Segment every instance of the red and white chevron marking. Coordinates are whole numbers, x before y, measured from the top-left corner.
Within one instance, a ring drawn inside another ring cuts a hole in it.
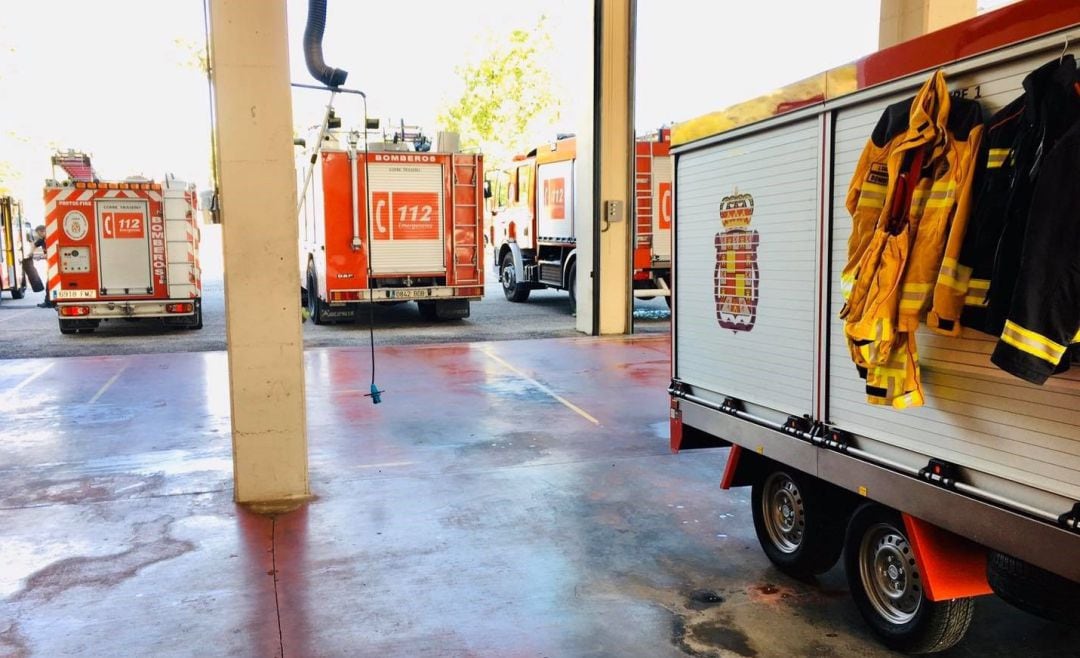
[[[47,296],[52,297],[54,292],[60,288],[58,244],[62,218],[57,210],[58,202],[70,199],[82,201],[93,197],[93,190],[82,190],[75,188],[62,188],[60,189],[46,189],[45,194],[45,209],[46,225],[45,246],[47,266]]]

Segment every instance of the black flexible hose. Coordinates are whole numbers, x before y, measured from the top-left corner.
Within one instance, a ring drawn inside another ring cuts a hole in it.
[[[307,67],[312,76],[317,80],[328,87],[334,88],[339,87],[345,82],[348,72],[344,70],[328,66],[325,62],[323,56],[322,43],[326,22],[326,16],[327,0],[309,0],[308,7],[308,16],[303,39],[304,54]]]

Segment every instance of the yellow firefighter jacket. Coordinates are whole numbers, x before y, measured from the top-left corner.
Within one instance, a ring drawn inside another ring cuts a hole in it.
[[[914,333],[928,310],[936,317],[959,320],[967,288],[956,270],[971,202],[971,185],[982,127],[982,111],[978,102],[950,97],[943,73],[939,70],[924,84],[915,97],[890,106],[881,117],[860,158],[845,201],[854,223],[840,285],[846,302],[841,314],[852,358],[864,378],[869,402],[903,408],[923,404]],[[954,336],[959,332],[959,322],[935,324],[934,330]]]

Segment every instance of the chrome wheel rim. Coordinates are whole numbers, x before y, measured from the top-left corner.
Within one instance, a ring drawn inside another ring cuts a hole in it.
[[[890,524],[877,524],[867,530],[860,544],[859,557],[860,578],[871,605],[877,613],[892,624],[901,625],[909,622],[916,616],[921,604],[923,591],[920,577],[911,547],[906,537]]]
[[[806,526],[805,507],[802,495],[796,483],[785,473],[772,473],[765,482],[762,499],[763,515],[766,530],[772,544],[783,553],[790,554],[798,550],[802,543]]]
[[[501,278],[504,289],[511,292],[515,286],[515,275],[512,267],[504,267],[503,269]]]

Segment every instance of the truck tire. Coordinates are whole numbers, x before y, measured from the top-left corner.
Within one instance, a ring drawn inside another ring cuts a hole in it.
[[[201,299],[196,299],[194,302],[194,314],[186,328],[192,330],[201,330],[203,327],[203,317],[201,303]]]
[[[93,333],[95,329],[99,326],[101,320],[82,320],[84,319],[70,320],[58,319],[59,328],[61,333],[65,335],[70,335],[78,333]]]
[[[438,316],[436,306],[436,302],[430,301],[425,302],[417,302],[419,314],[422,320],[429,322],[436,322],[440,319]]]
[[[462,320],[468,318],[470,314],[470,304],[468,300],[442,300],[438,301],[431,301],[417,302],[419,313],[423,320],[431,322],[441,322]]]
[[[577,284],[576,269],[576,258],[570,265],[567,274],[566,283],[567,281],[567,289],[569,293],[570,307],[571,313],[576,315],[577,305],[577,297],[576,288]]]
[[[1076,583],[1006,554],[992,551],[988,555],[987,570],[988,582],[996,594],[1010,604],[1024,611],[1055,622],[1072,625],[1080,624],[1080,583]]]
[[[852,596],[860,613],[871,628],[887,646],[895,650],[910,653],[931,653],[945,650],[955,645],[963,638],[971,624],[974,608],[974,599],[964,598],[934,602],[928,599],[921,581],[919,570],[900,515],[892,510],[870,502],[859,508],[850,521],[845,542],[844,566]]]
[[[312,321],[315,325],[321,325],[326,324],[322,313],[324,306],[323,302],[318,297],[318,290],[314,270],[309,268],[307,278],[308,284],[307,305],[310,317]]]
[[[792,469],[777,468],[767,472],[753,484],[751,494],[753,522],[758,539],[767,557],[783,572],[798,577],[822,573],[830,569],[839,559],[843,546],[844,515],[830,508],[826,486],[810,477]]]
[[[517,281],[514,265],[514,260],[512,252],[507,252],[501,262],[500,279],[505,296],[508,301],[519,303],[527,301],[530,293],[530,289],[527,283]]]

